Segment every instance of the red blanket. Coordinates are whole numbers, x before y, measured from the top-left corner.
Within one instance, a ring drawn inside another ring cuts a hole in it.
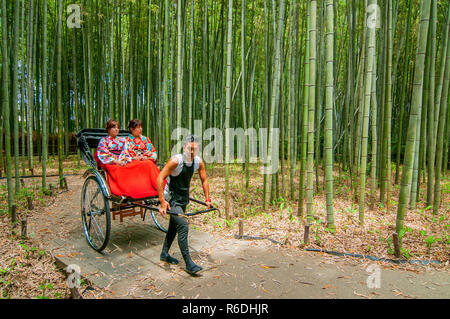
[[[106,172],[108,185],[112,194],[119,196],[126,196],[135,199],[139,199],[158,195],[156,181],[160,171],[154,162],[150,160],[142,161],[133,161],[123,166],[115,164],[104,164],[99,161],[96,156],[95,157],[99,164]],[[164,180],[164,187],[166,183]]]

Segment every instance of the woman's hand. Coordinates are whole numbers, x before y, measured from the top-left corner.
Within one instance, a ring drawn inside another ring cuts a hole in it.
[[[121,166],[124,166],[126,163],[124,161],[120,160],[115,160],[112,162]]]
[[[166,214],[168,209],[170,209],[170,204],[165,200],[162,201],[160,206],[159,211],[162,217],[163,215],[163,218]]]
[[[144,161],[148,159],[146,156],[138,156],[134,158],[135,160]]]

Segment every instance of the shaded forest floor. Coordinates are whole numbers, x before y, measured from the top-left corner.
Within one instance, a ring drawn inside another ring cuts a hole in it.
[[[65,273],[55,265],[51,252],[43,250],[42,244],[30,237],[24,240],[20,238],[20,221],[39,213],[41,207],[49,207],[62,197],[44,195],[39,189],[41,182],[39,178],[26,179],[27,188],[23,189],[17,198],[18,214],[15,233],[11,234],[10,218],[6,213],[6,180],[1,180],[0,206],[0,298],[67,298],[71,294],[65,283]],[[305,248],[302,244],[305,219],[297,216],[297,202],[280,199],[274,201],[272,206],[265,210],[262,205],[263,193],[263,176],[259,174],[259,167],[255,164],[250,167],[250,187],[246,190],[241,165],[232,165],[230,183],[231,203],[233,219],[225,221],[224,204],[224,172],[223,165],[207,165],[207,172],[210,184],[212,202],[221,209],[221,213],[210,213],[190,219],[191,227],[208,232],[216,236],[231,238],[238,232],[238,214],[244,221],[244,235],[267,237],[282,243],[284,248],[299,250]],[[336,232],[332,234],[326,227],[325,194],[323,190],[314,196],[314,209],[315,223],[311,226],[309,248],[316,248],[369,255],[394,259],[393,253],[392,234],[395,230],[395,222],[399,187],[395,184],[391,200],[391,208],[389,214],[382,205],[370,205],[372,199],[368,193],[364,227],[358,225],[358,205],[353,201],[354,195],[351,191],[349,177],[343,173],[334,183],[335,190],[334,205]],[[406,234],[403,239],[403,258],[427,260],[440,260],[444,264],[429,266],[435,269],[448,269],[449,251],[449,234],[450,182],[448,174],[442,181],[442,204],[438,215],[434,216],[430,210],[426,210],[424,202],[419,202],[416,209],[408,212],[405,219]],[[65,174],[83,174],[85,167],[83,162],[79,169],[73,155],[64,162]],[[199,179],[195,176],[193,180],[191,192],[200,199],[204,199]],[[411,270],[418,272],[424,268],[417,265],[398,265],[383,263],[387,267]],[[57,160],[52,158],[48,166],[48,174],[57,174]],[[35,208],[30,211],[26,208],[26,195],[32,195]],[[96,298],[104,294],[100,290],[92,289],[84,297]],[[356,262],[367,263],[366,259],[344,257]],[[425,184],[421,184],[420,195],[424,199]],[[59,179],[55,177],[48,180],[55,186]],[[36,167],[35,174],[39,174],[40,167]],[[321,186],[323,173],[319,171]],[[298,186],[298,175],[294,183]],[[284,184],[288,185],[287,175]],[[55,192],[62,193],[63,189]],[[295,197],[299,196],[296,190]]]
[[[61,199],[60,194],[65,190],[55,189],[52,196],[46,195],[41,189],[41,178],[24,178],[25,187],[16,196],[15,203],[17,207],[16,223],[13,229],[11,225],[11,218],[7,211],[7,202],[6,179],[0,179],[0,298],[27,298],[50,299],[69,298],[71,293],[66,284],[66,272],[55,264],[55,259],[51,251],[45,250],[45,244],[35,239],[28,229],[28,237],[24,239],[21,235],[21,221],[31,219],[42,212],[44,207],[49,207]],[[64,163],[65,169],[64,174],[82,174],[82,169],[78,168],[73,156],[69,156]],[[57,157],[52,157],[48,165],[47,175],[58,175]],[[39,175],[42,171],[36,156],[33,161],[35,166],[34,175]],[[59,181],[58,177],[49,177],[48,182],[56,188]],[[32,196],[34,208],[30,211],[27,207],[27,196]],[[93,291],[91,295],[95,296]]]

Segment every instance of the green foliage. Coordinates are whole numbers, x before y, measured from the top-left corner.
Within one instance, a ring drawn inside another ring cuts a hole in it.
[[[52,192],[50,191],[51,190],[45,187],[44,186],[38,194],[42,196],[48,196],[52,195]]]
[[[450,182],[448,182],[444,183],[444,184],[441,191],[443,195],[444,194],[450,194]]]
[[[426,245],[428,248],[429,249],[431,248],[433,244],[437,242],[443,240],[440,238],[436,238],[432,235],[431,235],[427,237],[425,241],[426,241]]]
[[[386,242],[389,249],[390,247],[391,249],[392,240],[392,239],[393,238],[389,237]]]
[[[293,210],[290,206],[288,209],[289,215],[289,222],[291,223],[293,222],[298,223],[298,221],[297,217],[293,215]]]
[[[31,248],[24,244],[23,245],[23,241],[21,241],[21,243],[17,244],[25,250],[25,258],[29,258],[32,254],[33,252],[37,250],[37,248],[35,247],[31,247]]]
[[[7,267],[3,269],[0,268],[0,275],[2,275],[6,274],[6,273],[11,271],[11,268]]]
[[[32,197],[30,198],[34,199],[34,195],[35,196],[33,191],[32,188],[22,187],[24,188],[21,188],[19,193],[16,194],[16,198],[19,200],[26,200],[27,197]]]
[[[54,297],[57,299],[62,299],[63,297],[61,293],[57,292],[55,292]]]
[[[226,224],[227,227],[230,228],[237,222],[237,219],[233,219],[235,220],[225,220]]]
[[[35,298],[40,299],[49,299],[48,295],[47,297],[46,294],[46,290],[53,290],[53,285],[49,283],[42,283],[38,288],[42,290],[42,295],[39,295]]]
[[[411,257],[410,251],[409,249],[401,248],[401,252],[403,257],[407,259],[410,259]]]
[[[5,279],[0,277],[0,286],[5,286],[3,287],[7,288],[9,288],[7,287],[12,285],[11,281]]]
[[[319,236],[317,235],[319,234],[315,234],[314,236],[315,238],[316,244],[320,246],[321,244],[321,240]]]
[[[352,214],[356,214],[357,212],[357,210],[353,203],[352,202],[351,208],[346,208],[347,211]]]
[[[262,215],[265,219],[266,223],[270,223],[272,219],[272,216],[269,214],[265,212],[263,212]]]
[[[216,228],[222,229],[223,227],[223,221],[213,221],[213,224],[215,227]]]
[[[425,217],[425,210],[420,208],[419,209],[419,214],[423,217]]]
[[[398,236],[400,241],[407,232],[412,233],[413,231],[414,230],[410,227],[406,227],[408,226],[404,227],[399,233]]]

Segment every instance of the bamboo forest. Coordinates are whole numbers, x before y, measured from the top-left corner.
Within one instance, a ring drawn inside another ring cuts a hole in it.
[[[445,0],[1,0],[0,181],[0,298],[194,298],[196,292],[188,289],[201,284],[200,298],[306,298],[305,287],[317,298],[428,298],[450,298],[448,287],[436,285],[436,290],[400,288],[401,275],[393,290],[384,281],[377,293],[364,285],[341,290],[339,280],[320,283],[299,265],[305,275],[301,281],[281,272],[292,256],[309,256],[313,273],[318,266],[345,267],[351,262],[366,268],[370,261],[392,270],[435,271],[441,282],[449,282],[450,208],[449,144],[450,136],[450,2]],[[155,193],[141,197],[114,191],[130,182],[133,191],[139,188],[141,175],[120,156],[108,165],[99,157],[101,138],[123,138],[127,152],[136,138],[156,157],[141,161],[158,173],[145,181]],[[197,142],[199,149],[188,184],[189,204],[177,210],[175,197],[165,200],[164,186],[174,193],[191,166],[173,164],[179,154]],[[265,286],[232,270],[249,258],[267,281]],[[67,273],[61,269],[73,264],[80,265],[82,281],[77,290],[66,283]],[[170,271],[186,279],[204,267],[203,275],[182,287],[167,279],[156,285]],[[174,214],[189,222],[189,240],[193,262],[186,251],[182,229]],[[214,278],[225,285],[224,273],[232,278],[237,273],[236,287],[213,289],[208,282]],[[178,241],[171,250],[182,262],[168,255],[172,228],[178,232]],[[152,280],[138,279],[142,268]],[[275,255],[257,253],[259,249],[273,250]],[[132,267],[132,278],[121,278]],[[183,171],[175,179],[174,166]],[[149,260],[169,266],[157,268]],[[123,169],[120,179],[113,172]],[[244,294],[246,284],[253,293]],[[90,258],[89,268],[82,263]],[[119,129],[113,136],[111,127]]]

